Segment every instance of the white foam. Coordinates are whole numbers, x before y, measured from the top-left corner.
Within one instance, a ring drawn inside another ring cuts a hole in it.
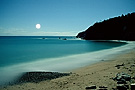
[[[89,53],[79,54],[65,57],[57,58],[46,59],[42,59],[40,60],[27,63],[24,63],[16,65],[0,68],[0,73],[1,71],[0,78],[1,76],[0,83],[1,84],[6,83],[10,81],[12,81],[23,72],[34,71],[60,71],[58,72],[70,71],[70,70],[86,66],[87,65],[89,65],[102,60],[104,59],[108,59],[108,57],[111,57],[118,54],[118,53],[122,53],[126,51],[135,47],[135,42],[128,42],[130,43],[123,46],[118,47],[114,47],[116,48],[102,50]]]

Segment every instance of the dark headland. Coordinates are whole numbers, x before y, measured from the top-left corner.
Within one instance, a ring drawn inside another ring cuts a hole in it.
[[[127,15],[123,15],[123,14],[120,16],[108,19],[109,20],[105,20],[101,22],[97,22],[92,26],[91,26],[85,31],[81,32],[75,37],[80,38],[87,40],[120,40],[135,41],[135,13],[128,13]]]

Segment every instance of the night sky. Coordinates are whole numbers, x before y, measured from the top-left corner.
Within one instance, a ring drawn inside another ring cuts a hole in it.
[[[59,36],[63,35],[68,36],[73,36],[77,35],[78,32],[86,30],[89,26],[93,25],[95,22],[99,22],[113,17],[120,16],[120,15],[135,12],[135,0],[0,0],[0,36],[50,36]],[[40,29],[36,29],[35,25],[40,23],[41,27]]]

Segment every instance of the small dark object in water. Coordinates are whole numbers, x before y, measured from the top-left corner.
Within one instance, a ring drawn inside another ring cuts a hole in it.
[[[63,40],[67,40],[65,37]]]

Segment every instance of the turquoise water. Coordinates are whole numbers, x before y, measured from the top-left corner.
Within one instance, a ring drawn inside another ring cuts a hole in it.
[[[0,73],[1,71],[0,77],[1,77],[0,81],[0,85],[8,84],[9,82],[13,82],[22,72],[37,71],[59,71],[57,72],[69,71],[73,69],[79,68],[101,60],[103,58],[100,58],[117,52],[120,50],[128,48],[135,45],[120,42],[108,41],[91,41],[81,40],[76,38],[72,36],[4,36],[6,37],[2,36],[0,38]]]
[[[125,44],[125,43],[107,42],[97,42],[91,41],[79,40],[74,37],[69,37],[51,36],[9,36],[5,37],[0,37],[0,67],[17,64],[25,62],[29,62],[38,60],[39,59],[45,59],[50,58],[63,57],[71,55],[84,53],[96,51],[100,50],[107,49],[120,46]],[[68,40],[62,40],[66,38]]]

